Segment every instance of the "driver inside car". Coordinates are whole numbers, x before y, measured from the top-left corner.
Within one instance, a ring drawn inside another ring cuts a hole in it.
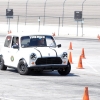
[[[17,36],[15,42],[14,41],[12,47],[17,46],[19,46],[19,38]]]
[[[38,40],[38,46],[45,46],[45,42],[43,38],[42,38]]]

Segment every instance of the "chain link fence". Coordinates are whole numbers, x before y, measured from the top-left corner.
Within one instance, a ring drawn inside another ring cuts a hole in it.
[[[70,26],[78,26],[82,27],[82,28],[86,26],[90,26],[99,27],[100,25],[100,1],[98,0],[64,0],[52,0],[54,1],[48,0],[14,0],[1,0],[0,3],[0,9],[1,7],[0,14],[0,23],[7,23],[12,24],[12,23],[16,24],[18,31],[18,25],[21,24],[27,25],[28,24],[35,25],[35,24],[40,26],[41,25],[45,26],[48,25],[55,25],[59,27]],[[82,11],[82,21],[76,22],[74,19],[74,11]],[[6,16],[6,9],[13,9],[14,14],[12,19],[7,19]]]

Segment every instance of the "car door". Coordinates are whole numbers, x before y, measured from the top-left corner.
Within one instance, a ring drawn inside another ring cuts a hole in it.
[[[15,37],[17,36],[13,37],[12,42],[11,49],[9,49],[10,63],[9,61],[10,65],[10,66],[15,67],[17,67],[18,61],[18,59],[19,55],[18,57],[19,50],[19,37]],[[18,46],[16,45],[17,43],[18,45]]]
[[[17,66],[18,62],[17,64],[18,59],[18,55],[19,49],[15,48],[11,48],[9,51],[10,60],[9,65],[12,67],[17,67]]]

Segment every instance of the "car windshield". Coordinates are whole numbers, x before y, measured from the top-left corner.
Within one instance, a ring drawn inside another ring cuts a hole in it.
[[[25,36],[21,37],[21,46],[22,48],[31,47],[42,47],[40,46],[45,47],[56,47],[56,44],[52,36],[48,36],[38,35],[33,35],[29,36]]]

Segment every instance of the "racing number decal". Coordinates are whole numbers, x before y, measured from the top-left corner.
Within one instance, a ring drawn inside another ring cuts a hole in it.
[[[10,59],[12,60],[10,61],[14,61],[14,57],[12,55]]]

